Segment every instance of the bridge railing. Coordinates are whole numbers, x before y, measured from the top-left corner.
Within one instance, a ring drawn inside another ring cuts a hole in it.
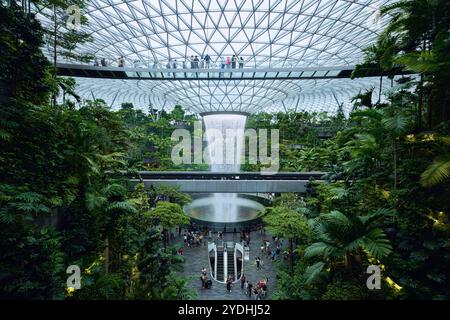
[[[209,63],[199,58],[199,61],[191,61],[190,57],[185,58],[161,59],[157,60],[145,59],[135,59],[124,57],[122,65],[120,63],[119,58],[105,58],[99,57],[88,63],[82,63],[69,58],[59,61],[60,63],[94,65],[98,66],[113,67],[141,68],[158,70],[173,69],[233,69],[233,64],[226,64],[226,55],[222,61],[222,57],[212,57]],[[244,61],[240,64],[238,59],[234,65],[236,69],[242,68],[246,69],[265,68],[300,68],[302,67],[317,68],[330,64],[330,61],[324,61],[303,59],[287,58],[280,58],[256,57],[244,56]],[[104,65],[102,64],[103,59]]]

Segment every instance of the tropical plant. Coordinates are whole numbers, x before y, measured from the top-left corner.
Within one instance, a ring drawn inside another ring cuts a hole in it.
[[[302,213],[295,211],[288,207],[282,206],[278,206],[270,209],[263,217],[265,223],[268,231],[272,234],[280,237],[287,238],[289,242],[289,266],[290,274],[293,275],[294,265],[294,241],[300,242],[307,242],[310,236],[310,230],[308,226],[306,217]]]
[[[168,242],[168,234],[169,230],[174,228],[178,226],[183,226],[189,224],[190,220],[189,217],[178,204],[165,201],[161,201],[157,203],[155,208],[148,212],[148,217],[154,220],[155,225],[159,225],[163,228],[164,240],[165,246]]]
[[[365,215],[357,215],[349,212],[343,213],[339,211],[333,211],[319,216],[316,221],[313,228],[317,241],[310,245],[305,251],[305,258],[309,259],[318,257],[322,259],[330,259],[334,261],[343,259],[345,266],[348,270],[352,270],[352,258],[357,255],[360,260],[361,249],[368,254],[378,259],[385,257],[393,250],[383,230],[375,226],[374,222],[381,217],[385,217],[390,211],[381,209]],[[324,264],[316,265],[315,274],[324,267]]]

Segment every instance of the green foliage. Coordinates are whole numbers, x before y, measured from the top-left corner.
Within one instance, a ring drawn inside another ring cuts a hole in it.
[[[150,204],[154,205],[160,200],[164,200],[173,203],[175,203],[182,207],[192,201],[189,195],[185,193],[180,192],[178,187],[174,186],[166,185],[156,185],[151,188],[149,192]]]
[[[319,241],[314,243],[305,250],[305,258],[309,259],[318,256],[324,258],[329,257],[333,259],[346,257],[349,253],[356,252],[360,247],[374,257],[380,259],[386,256],[391,252],[392,248],[383,231],[373,226],[373,219],[374,213],[363,216],[359,216],[352,214],[335,211],[325,214],[321,214],[314,226],[316,237]]]
[[[168,230],[176,227],[189,224],[190,219],[187,215],[178,204],[164,201],[161,201],[157,203],[156,207],[148,213],[148,217],[154,219],[155,223],[161,225],[163,228]]]
[[[52,79],[50,64],[39,49],[45,45],[56,48],[56,55],[86,61],[91,57],[74,55],[76,45],[90,39],[89,35],[64,29],[62,11],[70,4],[85,5],[84,1],[34,1],[40,11],[46,5],[50,24],[43,28],[35,18],[29,17],[13,2],[10,8],[0,5],[0,151],[0,271],[0,298],[35,299],[64,299],[65,266],[78,263],[82,268],[82,289],[65,295],[71,299],[190,299],[195,297],[187,287],[187,279],[176,276],[184,261],[167,242],[167,230],[190,221],[180,208],[191,200],[188,196],[171,187],[159,187],[146,191],[142,183],[129,191],[126,174],[142,169],[155,170],[204,170],[206,166],[173,166],[170,157],[172,131],[179,127],[191,129],[196,116],[186,114],[181,106],[176,106],[171,112],[150,110],[149,115],[129,104],[123,104],[121,110],[113,111],[102,101],[83,101],[75,109],[71,99],[78,100],[75,81],[70,78]],[[449,1],[404,0],[386,6],[381,13],[393,15],[389,25],[376,44],[365,50],[366,61],[355,68],[353,77],[382,73],[391,78],[394,71],[405,70],[420,74],[417,78],[404,76],[386,93],[386,101],[373,103],[373,90],[358,94],[354,100],[354,110],[346,121],[339,101],[336,115],[291,111],[274,114],[264,113],[248,116],[248,128],[281,129],[281,170],[320,170],[329,171],[327,184],[311,182],[305,199],[291,193],[275,199],[273,208],[267,211],[264,220],[270,232],[289,239],[290,270],[286,271],[284,261],[277,261],[279,272],[274,299],[366,299],[371,298],[444,299],[449,297],[449,224],[450,192],[448,148],[449,108]],[[388,276],[402,289],[391,289],[386,282],[378,293],[364,291],[365,267],[373,263],[383,265],[383,276]],[[57,91],[59,85],[64,103],[56,109],[49,106],[49,96]],[[258,166],[246,164],[245,170],[259,170]],[[164,241],[156,225],[163,227]]]
[[[49,63],[39,48],[44,44],[43,39],[44,30],[36,19],[27,17],[22,8],[12,1],[11,7],[7,9],[4,5],[0,5],[0,55],[2,58],[0,62],[0,97],[3,96],[0,103],[5,103],[9,99],[20,100],[24,102],[39,104],[46,102],[49,98],[50,90],[54,89],[54,84],[50,80]],[[0,114],[0,124],[3,130],[5,125],[9,127],[18,126],[9,119],[14,116],[8,112]],[[0,129],[0,136],[6,137],[10,136],[4,131]],[[6,101],[1,101],[6,97]]]
[[[177,276],[175,273],[170,273],[168,279],[168,285],[163,291],[161,297],[164,300],[194,300],[198,298],[196,291],[188,288],[188,284],[191,279],[184,277]]]
[[[449,178],[450,174],[450,155],[445,155],[445,156],[438,158],[431,163],[424,172],[420,176],[421,185],[425,187],[430,187],[438,184]]]
[[[357,282],[343,281],[336,281],[338,282],[331,283],[326,287],[326,291],[324,293],[321,297],[321,299],[326,300],[362,300],[367,299],[367,288],[363,287],[364,286]]]
[[[38,229],[34,228],[29,224],[17,224],[4,226],[1,222],[2,236],[0,240],[0,268],[1,272],[0,283],[0,299],[62,299],[64,296],[64,285],[63,276],[65,271],[63,261],[64,256],[60,246],[60,238],[57,232],[49,228]]]
[[[310,235],[310,231],[308,225],[306,217],[300,213],[293,210],[287,207],[274,207],[267,210],[269,212],[264,215],[263,219],[267,229],[271,234],[292,239],[295,238],[300,240],[307,240]]]
[[[56,110],[49,106],[49,98],[55,87],[49,73],[49,64],[40,50],[44,32],[37,21],[24,15],[23,11],[13,4],[11,8],[0,7],[0,48],[2,55],[0,85],[2,98],[0,112],[0,226],[2,233],[0,244],[0,297],[7,299],[124,299],[136,297],[137,288],[147,288],[143,296],[150,298],[162,297],[163,293],[175,299],[189,297],[191,293],[183,287],[187,284],[177,277],[169,287],[169,274],[178,271],[183,261],[173,249],[164,250],[159,232],[152,230],[153,221],[145,214],[150,210],[151,201],[157,194],[139,188],[129,193],[126,173],[135,169],[132,153],[147,136],[134,137],[129,130],[121,112],[113,112],[103,101],[84,101],[77,110],[67,101]],[[82,289],[71,292],[65,290],[66,277],[65,267],[73,264],[81,265],[82,273]],[[77,98],[74,79],[57,79],[64,96]],[[183,205],[191,200],[188,196],[177,191],[165,189],[168,200]],[[79,41],[68,34],[70,42],[59,42],[68,50]],[[133,272],[140,269],[141,277],[130,282]],[[58,11],[68,3],[57,2]],[[144,267],[146,260],[159,261]],[[145,122],[148,118],[142,116],[140,121]],[[154,280],[147,284],[147,276]]]
[[[307,268],[304,275],[305,279],[305,284],[311,284],[319,275],[323,273],[322,271],[325,266],[325,263],[321,261],[319,261],[312,265]]]

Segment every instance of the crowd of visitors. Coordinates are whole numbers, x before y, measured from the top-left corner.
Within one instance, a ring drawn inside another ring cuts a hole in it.
[[[250,232],[245,230],[242,230],[240,234],[240,240],[243,246],[245,247],[250,245]]]
[[[209,54],[205,54],[204,56],[191,55],[191,56],[183,60],[180,65],[177,59],[168,59],[164,66],[167,69],[176,69],[180,67],[183,69],[208,69],[214,67],[214,68],[227,69],[243,68],[245,61],[243,57],[239,57],[235,55],[224,57],[220,57],[214,62]],[[105,67],[111,64],[104,58],[96,58],[94,61],[94,66],[103,66]],[[118,67],[125,67],[125,60],[123,56],[121,56],[115,61]],[[163,67],[156,61],[151,64],[151,69],[157,69]],[[135,67],[139,66],[140,61],[135,61],[134,66]]]
[[[231,294],[236,283],[239,285],[242,293],[247,299],[267,299],[268,295],[268,279],[267,275],[270,269],[263,266],[268,264],[282,255],[283,240],[276,236],[270,237],[265,235],[265,230],[261,227],[261,237],[262,241],[260,254],[254,258],[254,263],[256,267],[256,271],[252,272],[250,268],[251,264],[246,264],[246,274],[242,273],[240,278],[232,274],[228,274],[225,283],[225,289],[227,294]],[[225,241],[225,235],[222,231],[203,229],[198,229],[195,224],[185,228],[178,228],[177,232],[179,236],[183,238],[184,246],[177,250],[179,255],[184,255],[185,250],[191,250],[190,248],[200,247],[203,245],[207,246],[208,241],[215,241],[216,237],[219,241]],[[201,289],[211,289],[213,285],[213,281],[209,277],[209,273],[206,267],[202,267],[200,273]],[[241,243],[244,247],[249,246],[250,242],[251,230],[240,230],[240,237]],[[252,282],[250,278],[254,280],[255,275],[258,281]],[[251,251],[255,253],[258,251]]]
[[[197,246],[206,245],[206,241],[204,241],[204,234],[199,231],[187,231],[189,232],[185,232],[183,236],[184,242],[184,246],[186,247],[190,247],[194,245]]]
[[[275,248],[271,248],[271,246],[270,241],[265,239],[262,243],[261,246],[261,254],[263,254],[270,258],[271,260],[275,260],[281,255],[281,251],[282,241],[279,237],[275,236],[272,237],[274,244]]]
[[[252,298],[252,294],[254,296],[256,300],[266,299],[267,295],[267,290],[268,292],[267,284],[269,280],[267,277],[264,278],[258,281],[256,285],[253,285],[251,281],[246,279],[247,278],[243,275],[241,279],[241,290],[250,298]]]
[[[192,55],[188,58],[185,59],[182,63],[182,69],[208,69],[212,67],[220,67],[220,69],[240,68],[244,68],[244,61],[243,57],[238,58],[238,55],[229,56],[225,58],[221,56],[215,63],[209,54],[200,57],[196,55]],[[168,69],[178,69],[178,63],[176,59],[172,59],[167,62],[166,67]]]

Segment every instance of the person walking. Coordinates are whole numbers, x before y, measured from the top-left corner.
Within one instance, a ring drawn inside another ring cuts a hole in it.
[[[195,56],[194,61],[194,68],[197,69],[199,68],[199,60],[198,56]]]
[[[241,290],[245,290],[244,289],[246,282],[246,278],[244,274],[241,276],[241,281],[240,279],[241,285]]]
[[[228,56],[226,59],[226,67],[228,70],[231,66],[231,58]]]
[[[261,268],[261,261],[260,257],[256,257],[255,260],[255,262],[257,270],[260,270]]]
[[[241,56],[239,59],[239,68],[242,69],[244,65],[244,60]]]
[[[224,69],[225,67],[226,62],[224,57],[221,57],[220,60],[221,69]]]
[[[184,244],[186,247],[190,247],[189,238],[188,240],[188,236],[185,232],[183,239],[184,237]]]
[[[233,55],[231,61],[231,65],[232,69],[235,69],[236,67],[236,55]]]
[[[231,293],[231,291],[233,284],[231,279],[228,279],[226,285],[228,294],[229,293]]]
[[[206,64],[206,68],[210,69],[208,68],[210,68],[211,58],[209,55],[210,54],[206,54],[204,58],[204,60]]]
[[[119,67],[124,67],[125,63],[123,56],[120,56],[117,62]]]
[[[190,68],[193,69],[195,68],[194,56],[192,55],[191,54],[190,63]]]
[[[205,275],[203,273],[200,275],[200,279],[202,284],[202,288],[205,288],[205,284],[207,284],[205,282],[206,278],[205,280]]]
[[[247,293],[250,298],[251,298],[252,294],[253,285],[252,284],[249,280],[248,283],[248,287],[247,285],[248,290]]]

